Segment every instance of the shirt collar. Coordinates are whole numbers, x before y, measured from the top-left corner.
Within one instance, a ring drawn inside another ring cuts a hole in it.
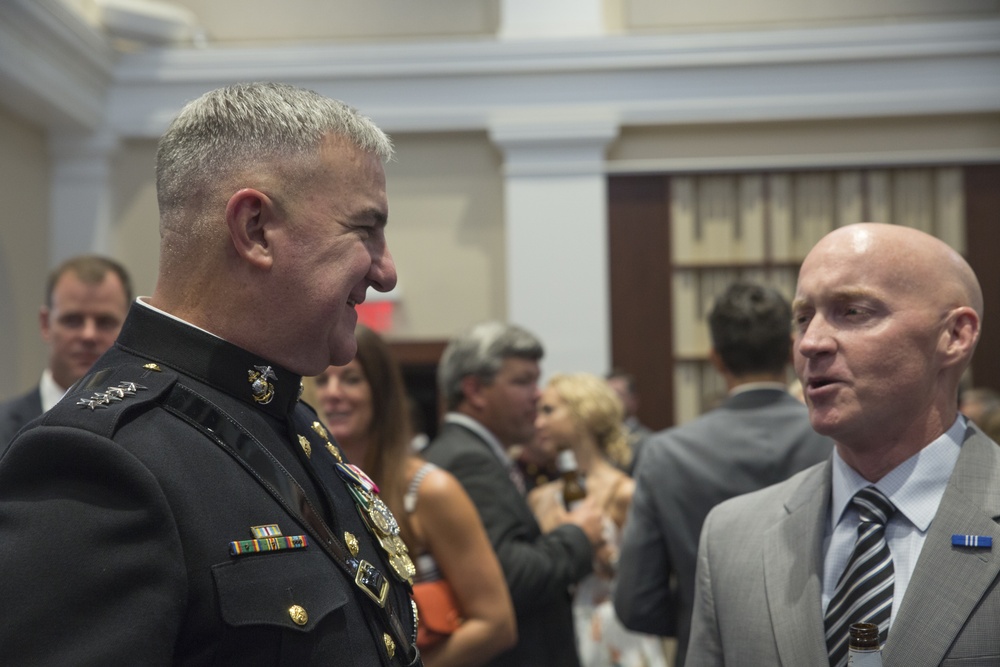
[[[465,414],[457,412],[447,412],[444,418],[445,423],[457,424],[470,430],[485,441],[490,448],[497,457],[505,466],[510,467],[513,463],[497,438],[484,426],[480,422]]]
[[[45,412],[51,409],[62,397],[67,390],[57,384],[50,369],[46,368],[43,372],[39,385],[39,389],[42,411]]]
[[[728,396],[731,396],[749,391],[765,389],[772,390],[778,390],[783,392],[787,392],[787,386],[781,383],[777,382],[759,381],[761,382],[750,382],[738,385],[728,392]]]
[[[868,486],[874,486],[884,493],[907,519],[922,532],[926,532],[937,510],[959,456],[967,424],[962,416],[958,416],[952,426],[943,434],[895,468],[873,485],[843,461],[835,447],[833,455],[831,518],[834,526],[841,520],[855,493]]]

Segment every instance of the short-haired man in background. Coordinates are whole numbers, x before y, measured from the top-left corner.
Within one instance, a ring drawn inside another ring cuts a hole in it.
[[[828,457],[833,443],[812,431],[805,406],[785,391],[791,348],[791,312],[788,302],[774,289],[747,282],[737,282],[718,297],[709,316],[712,363],[725,379],[729,392],[721,406],[692,421],[649,437],[636,472],[637,486],[623,540],[615,599],[616,609],[624,624],[634,630],[678,638],[677,666],[684,666],[694,599],[696,560],[699,534],[708,511],[723,500],[776,483]]]
[[[27,393],[0,404],[0,445],[9,442],[24,425],[52,407],[75,382],[85,375],[92,365],[116,340],[132,299],[132,290],[129,275],[121,264],[109,258],[92,255],[85,255],[66,259],[47,278],[45,303],[40,307],[39,319],[41,334],[49,349],[47,365],[37,386]]]
[[[566,523],[543,535],[525,499],[523,481],[506,450],[515,445],[531,442],[534,434],[542,344],[533,334],[521,328],[495,321],[478,324],[450,342],[439,363],[438,382],[449,410],[439,433],[421,455],[450,472],[460,481],[477,508],[502,567],[513,601],[518,624],[518,645],[488,663],[493,667],[574,667],[578,665],[569,587],[591,572],[595,546],[602,544],[600,510],[587,502],[566,515]]]

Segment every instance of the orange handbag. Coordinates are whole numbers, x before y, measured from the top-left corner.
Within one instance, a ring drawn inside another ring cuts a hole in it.
[[[463,620],[453,589],[445,579],[413,584],[413,597],[418,609],[418,618],[417,645],[420,650],[427,650],[439,644],[459,628]]]

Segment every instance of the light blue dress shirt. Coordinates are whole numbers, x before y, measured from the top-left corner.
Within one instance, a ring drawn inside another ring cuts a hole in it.
[[[890,624],[894,621],[911,577],[931,523],[936,513],[960,453],[966,427],[965,418],[960,415],[949,430],[872,485],[842,460],[835,448],[833,454],[831,511],[825,531],[822,605],[824,614],[835,591],[837,582],[847,565],[856,540],[859,516],[851,501],[855,493],[868,486],[875,486],[893,502],[897,510],[886,526],[886,539],[893,558],[894,572],[893,603]]]

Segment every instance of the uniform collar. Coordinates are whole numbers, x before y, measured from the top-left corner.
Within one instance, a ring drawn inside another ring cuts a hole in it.
[[[275,417],[284,418],[291,412],[298,400],[301,388],[300,376],[176,317],[153,307],[139,299],[132,306],[115,344],[150,361],[194,378],[219,389]]]

